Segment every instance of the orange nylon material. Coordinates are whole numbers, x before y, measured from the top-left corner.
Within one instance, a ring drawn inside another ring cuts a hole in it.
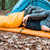
[[[37,36],[50,38],[50,33],[49,32],[39,31],[32,30],[24,28],[24,30],[22,30],[22,27],[18,28],[0,28],[0,30],[13,32],[20,33],[21,30],[23,31],[21,33],[24,34],[34,35]]]
[[[14,13],[10,14],[7,16],[0,16],[0,27],[12,27],[10,28],[15,27],[19,27],[21,25],[24,15],[24,11],[22,12]]]

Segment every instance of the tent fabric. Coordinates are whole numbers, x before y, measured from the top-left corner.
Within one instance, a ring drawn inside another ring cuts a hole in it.
[[[17,4],[13,7],[12,11],[6,15],[6,16],[11,13],[20,12],[24,10],[25,10],[26,7],[30,5],[30,4],[34,6],[38,6],[47,10],[50,10],[50,2],[49,2],[46,0],[19,0]]]

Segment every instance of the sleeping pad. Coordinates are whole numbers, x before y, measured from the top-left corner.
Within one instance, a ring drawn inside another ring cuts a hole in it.
[[[50,33],[49,32],[41,31],[37,31],[28,29],[26,28],[21,27],[17,28],[0,28],[0,30],[6,31],[19,33],[32,35],[43,37],[50,38]]]
[[[33,35],[37,36],[50,38],[50,33],[49,32],[39,31],[32,30],[22,27],[18,27],[21,25],[24,15],[24,11],[22,12],[14,13],[10,14],[7,16],[1,16],[0,14],[0,30],[6,31],[10,31],[11,32],[12,31],[13,32],[26,34]]]

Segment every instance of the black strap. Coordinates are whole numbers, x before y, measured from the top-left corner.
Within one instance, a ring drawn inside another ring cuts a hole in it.
[[[25,29],[23,27],[21,31],[20,29],[20,34],[22,31],[23,30]]]

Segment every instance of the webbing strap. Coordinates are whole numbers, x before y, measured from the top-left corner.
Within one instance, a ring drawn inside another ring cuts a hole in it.
[[[21,34],[22,30],[24,30],[24,29],[23,27],[20,31]]]

